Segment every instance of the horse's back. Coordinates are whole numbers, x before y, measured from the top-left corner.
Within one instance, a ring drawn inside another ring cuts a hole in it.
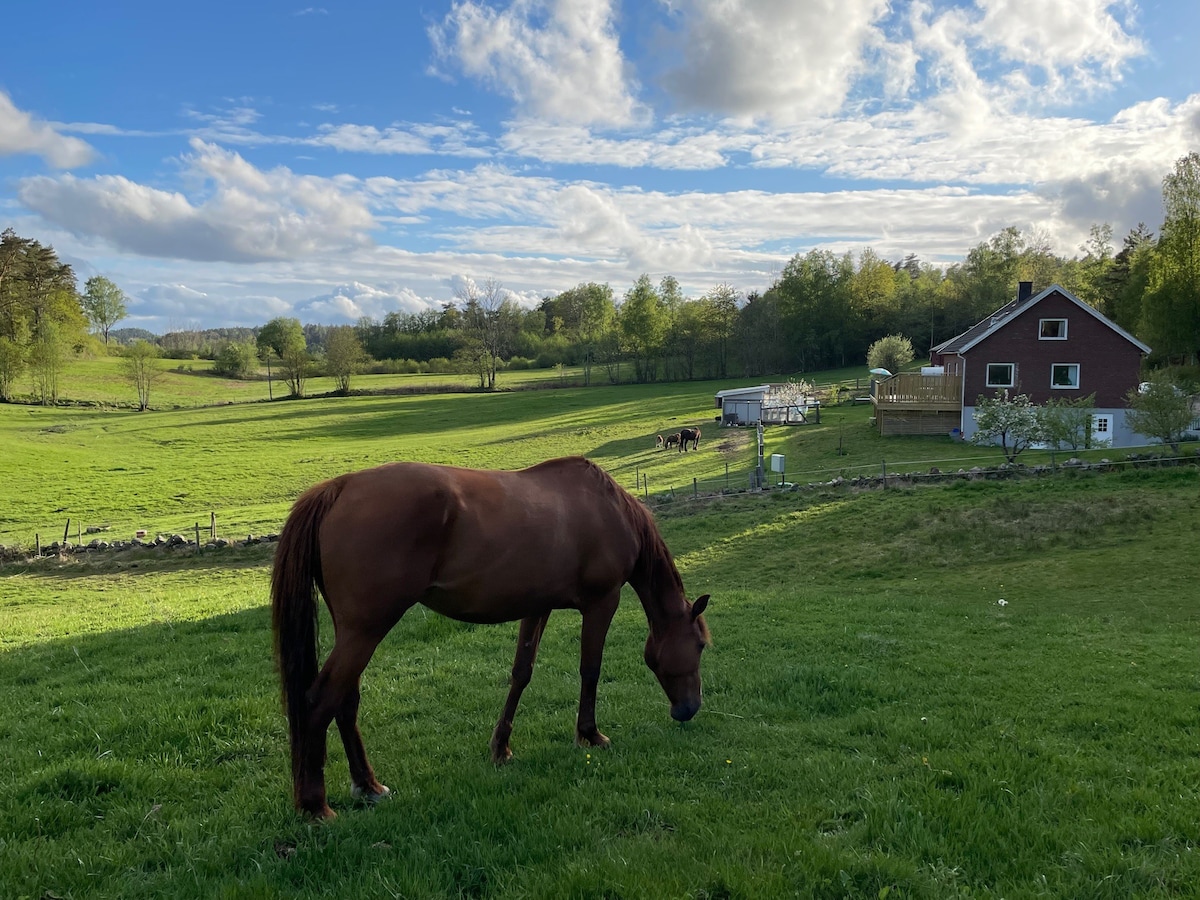
[[[577,605],[588,595],[618,586],[627,578],[638,550],[610,479],[586,460],[567,457],[515,472],[477,470],[417,463],[395,463],[345,476],[340,496],[321,527],[321,559],[329,594],[339,589],[377,598],[383,603],[416,601],[453,617],[482,622],[512,620],[559,606]]]

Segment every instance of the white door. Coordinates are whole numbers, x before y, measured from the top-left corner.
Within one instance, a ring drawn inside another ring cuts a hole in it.
[[[1098,414],[1092,416],[1092,438],[1093,444],[1099,446],[1110,445],[1113,437],[1113,415],[1109,414]]]

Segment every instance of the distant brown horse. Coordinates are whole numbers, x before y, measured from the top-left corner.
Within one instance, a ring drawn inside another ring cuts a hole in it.
[[[679,433],[679,451],[682,452],[687,449],[687,445],[690,441],[693,450],[698,449],[698,445],[701,435],[701,430],[697,427],[695,428],[683,428]]]
[[[289,727],[295,805],[318,819],[331,817],[324,781],[327,729],[335,719],[347,754],[353,795],[373,800],[389,793],[370,767],[357,724],[360,677],[380,640],[418,602],[443,615],[476,624],[521,620],[508,697],[490,741],[492,759],[499,764],[511,757],[509,742],[518,701],[530,680],[541,635],[552,610],[570,608],[582,611],[581,684],[575,739],[580,745],[605,746],[610,742],[595,725],[595,704],[605,638],[626,581],[639,596],[650,627],[643,656],[667,695],[673,719],[689,721],[701,706],[700,654],[711,639],[703,615],[708,595],[689,603],[678,571],[650,513],[601,469],[581,457],[552,460],[518,472],[484,471],[400,462],[340,476],[317,485],[299,497],[284,527],[277,548],[271,586],[275,645]],[[323,594],[334,623],[335,643],[325,665],[318,671],[316,588]]]
[[[666,436],[665,439],[659,436],[660,441],[659,445],[664,449],[679,445],[681,438],[680,433],[675,433]]]

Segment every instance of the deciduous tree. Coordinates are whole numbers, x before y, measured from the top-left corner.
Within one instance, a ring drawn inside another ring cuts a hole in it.
[[[120,364],[122,373],[135,389],[138,397],[138,410],[143,411],[149,408],[151,389],[154,383],[163,374],[154,361],[162,355],[159,347],[145,340],[139,340],[122,349]]]
[[[125,318],[127,313],[126,296],[116,284],[104,276],[94,276],[86,281],[84,294],[81,299],[83,311],[92,325],[102,336],[106,347],[109,339],[109,332],[113,325]]]
[[[1142,307],[1143,334],[1157,352],[1195,364],[1200,357],[1200,153],[1192,152],[1177,161],[1173,172],[1163,179],[1164,220],[1156,250],[1150,262],[1148,284]]]
[[[302,326],[298,319],[285,317],[277,317],[264,325],[260,330],[257,337],[257,343],[260,353],[272,353],[280,359],[280,366],[292,397],[303,397],[305,383],[310,362]]]
[[[914,359],[914,351],[912,343],[908,338],[898,334],[892,334],[884,337],[872,343],[867,352],[867,363],[870,368],[883,368],[894,374]]]
[[[998,442],[1008,462],[1014,462],[1019,454],[1044,438],[1038,408],[1031,403],[1027,395],[1019,394],[1010,398],[1008,391],[997,392],[994,398],[978,397],[975,413],[976,431],[972,436],[972,441],[978,444],[994,444]]]
[[[1178,453],[1179,443],[1187,432],[1194,417],[1191,399],[1186,392],[1176,386],[1168,374],[1160,370],[1152,374],[1144,385],[1129,391],[1126,399],[1128,408],[1126,423],[1135,432],[1161,441],[1171,447],[1173,452]]]
[[[337,382],[339,391],[344,394],[349,394],[351,377],[359,372],[367,357],[353,327],[346,325],[331,328],[327,334],[325,358],[327,374]]]

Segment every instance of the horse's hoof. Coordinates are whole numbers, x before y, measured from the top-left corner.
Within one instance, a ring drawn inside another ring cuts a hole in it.
[[[494,765],[499,766],[506,764],[512,759],[513,755],[511,749],[506,746],[500,749],[492,748],[491,757]]]
[[[378,784],[379,791],[369,788],[364,788],[352,783],[351,794],[354,800],[373,804],[391,795],[390,789],[386,785]]]
[[[301,811],[316,822],[329,822],[337,818],[337,814],[327,805],[317,809],[305,809]]]
[[[576,742],[578,746],[584,747],[601,748],[606,748],[610,746],[611,742],[609,738],[596,730],[589,734],[577,734]]]

